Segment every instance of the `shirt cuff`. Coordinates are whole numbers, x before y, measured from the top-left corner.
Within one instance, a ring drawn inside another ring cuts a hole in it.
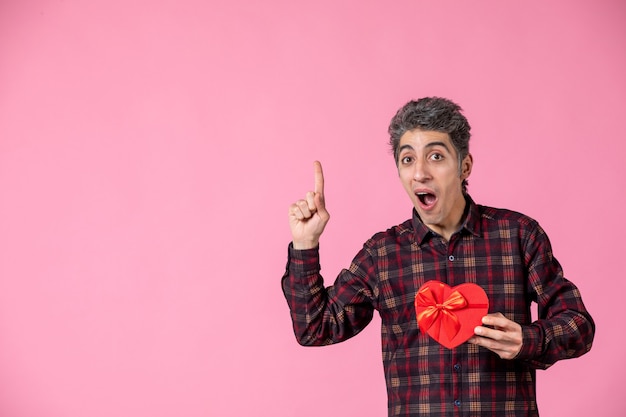
[[[516,359],[529,360],[533,360],[540,356],[543,350],[543,332],[540,326],[536,324],[522,326],[522,340],[523,342],[522,347]]]
[[[290,243],[288,253],[288,269],[291,274],[298,277],[304,277],[318,274],[321,269],[319,259],[319,246],[311,249],[304,249],[302,250],[294,249],[292,243]]]

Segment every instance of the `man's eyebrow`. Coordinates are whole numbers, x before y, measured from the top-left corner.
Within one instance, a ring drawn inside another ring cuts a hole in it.
[[[445,142],[439,141],[433,141],[435,142],[431,142],[425,145],[424,148],[428,148],[438,146],[442,146],[446,151],[450,152],[450,150],[448,146]]]
[[[432,141],[434,142],[430,142],[425,145],[424,144],[424,148],[429,148],[433,147],[440,146],[447,150],[449,152],[451,151],[450,150],[448,146],[445,142],[439,141]],[[409,144],[404,144],[406,145],[402,145],[398,150],[398,154],[399,153],[406,149],[413,150],[415,149]]]

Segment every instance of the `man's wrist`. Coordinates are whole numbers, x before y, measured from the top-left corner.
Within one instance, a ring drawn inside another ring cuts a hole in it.
[[[293,249],[298,250],[308,250],[317,248],[319,245],[319,241],[307,241],[303,242],[297,241],[292,241],[292,245]]]

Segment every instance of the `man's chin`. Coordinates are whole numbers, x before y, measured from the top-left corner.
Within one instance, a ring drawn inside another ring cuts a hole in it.
[[[425,209],[422,207],[418,205],[419,206],[415,206],[416,211],[418,214],[420,218],[425,224],[429,223],[434,222],[437,216],[433,209]]]

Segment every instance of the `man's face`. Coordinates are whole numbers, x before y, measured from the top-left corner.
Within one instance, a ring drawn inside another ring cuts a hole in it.
[[[472,165],[472,158],[470,154],[464,158],[459,168],[458,155],[447,133],[432,131],[408,130],[400,139],[397,165],[400,179],[414,206],[425,225],[448,240],[452,234],[458,230],[465,207],[465,200],[462,190],[462,181],[470,176]]]

